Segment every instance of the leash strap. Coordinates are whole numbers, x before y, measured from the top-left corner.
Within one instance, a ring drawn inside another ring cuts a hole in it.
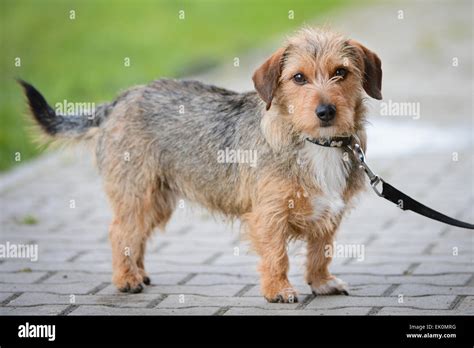
[[[382,182],[382,190],[381,197],[385,198],[395,204],[403,210],[410,210],[424,216],[434,220],[439,221],[451,225],[463,228],[474,229],[474,225],[452,218],[436,211],[424,205],[408,196],[391,185],[384,181],[380,179]]]
[[[458,227],[470,229],[474,229],[474,225],[469,223],[458,220],[445,215],[430,208],[415,200],[386,182],[371,170],[365,161],[365,155],[359,143],[360,142],[357,136],[351,136],[345,137],[341,137],[318,138],[319,139],[307,138],[306,140],[317,145],[328,147],[337,147],[335,148],[345,147],[352,151],[361,168],[364,170],[370,181],[371,186],[377,195],[395,204],[403,210],[409,210],[434,220]],[[380,183],[382,187],[380,191]],[[354,140],[354,145],[351,144]]]
[[[434,220],[458,227],[469,229],[474,229],[474,225],[469,223],[452,218],[434,210],[424,205],[405,194],[386,182],[377,175],[373,173],[366,163],[365,160],[365,155],[359,144],[357,143],[347,146],[353,153],[360,166],[364,170],[370,181],[372,187],[376,194],[395,204],[403,210],[409,210]],[[378,189],[381,183],[382,190]]]

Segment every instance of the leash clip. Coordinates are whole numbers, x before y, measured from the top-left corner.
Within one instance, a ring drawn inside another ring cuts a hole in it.
[[[365,155],[360,145],[360,141],[356,135],[354,135],[354,145],[346,144],[346,148],[352,152],[359,165],[359,168],[362,168],[368,177],[372,188],[377,195],[397,205],[403,210],[410,210],[421,215],[429,218],[438,221],[454,226],[474,230],[474,224],[467,223],[453,218],[436,211],[424,205],[387,183],[372,171],[366,163],[365,160]],[[382,187],[380,190],[377,186],[382,182]],[[399,206],[401,200],[404,206]]]
[[[370,169],[365,160],[365,154],[362,149],[359,143],[356,143],[352,146],[348,145],[347,147],[351,150],[359,164],[359,167],[363,169],[370,181],[370,184],[375,193],[382,198],[382,191],[378,187],[379,183],[383,182],[383,180]]]

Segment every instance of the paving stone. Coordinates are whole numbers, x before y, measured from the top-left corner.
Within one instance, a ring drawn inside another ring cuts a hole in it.
[[[157,263],[183,264],[184,265],[188,264],[203,263],[211,257],[213,253],[195,253],[167,254],[159,252],[155,253],[151,253],[147,254],[147,265],[153,265]],[[93,252],[86,253],[78,257],[77,260],[83,262],[107,262],[111,263],[111,251],[107,253]]]
[[[178,295],[170,295],[157,306],[157,308],[176,308],[200,306],[233,307],[250,307],[254,308],[258,307],[262,308],[283,309],[295,309],[298,305],[298,303],[288,304],[269,303],[262,297],[211,297],[192,295],[186,295],[182,296]],[[304,301],[304,297],[298,300]]]
[[[14,294],[12,293],[6,293],[0,292],[0,303],[1,303],[9,298]]]
[[[349,283],[349,294],[352,296],[381,296],[389,289],[391,285],[387,284],[383,284],[357,285],[350,285]]]
[[[436,256],[439,255],[447,256],[451,256],[455,253],[472,258],[472,256],[474,253],[474,247],[471,241],[472,236],[472,231],[469,231],[471,234],[468,238],[460,239],[458,235],[450,236],[450,239],[446,240],[443,240],[443,242],[438,242],[432,250],[431,254]]]
[[[255,273],[256,274],[247,276],[238,274],[237,275],[215,274],[198,274],[186,284],[193,285],[200,285],[223,284],[257,284],[259,281],[259,276]]]
[[[340,274],[339,277],[349,284],[400,284],[418,284],[463,286],[471,279],[472,275],[470,274],[449,274],[425,276],[418,275],[416,276],[411,275],[399,276],[385,276],[363,275]]]
[[[416,296],[439,295],[474,295],[474,286],[436,286],[420,284],[401,284],[396,290],[397,293],[401,293],[410,296]]]
[[[428,223],[420,217],[415,217],[417,218],[416,222],[407,223],[406,219],[402,220],[398,220],[390,226],[383,229],[378,234],[380,238],[392,244],[396,243],[402,239],[409,239],[410,243],[415,242],[420,242],[425,245],[426,239],[430,239],[434,240],[438,239],[440,233],[444,227],[442,224],[432,225],[437,223],[433,222]]]
[[[422,255],[410,255],[408,260],[412,263],[422,263],[426,262],[430,263],[443,263],[447,262],[456,264],[459,263],[463,263],[467,264],[472,262],[472,254],[458,254],[456,257],[449,253],[445,253],[444,255],[436,255],[430,254]],[[400,256],[396,254],[367,254],[364,260],[364,264],[371,264],[386,263],[391,262],[396,263],[406,261],[404,260],[400,260]]]
[[[0,272],[0,289],[2,285],[1,283],[33,283],[41,278],[47,274],[46,272],[28,272],[10,273],[6,273]]]
[[[33,315],[34,316],[39,315],[37,316],[52,315],[58,315],[63,311],[69,306],[59,305],[39,305],[41,306],[27,307],[0,307],[0,315],[4,315],[27,316]]]
[[[223,314],[227,316],[238,315],[248,316],[246,315],[255,316],[266,316],[284,315],[293,316],[291,315],[300,316],[330,315],[367,315],[371,309],[367,307],[350,307],[334,309],[314,310],[313,309],[307,310],[290,310],[292,309],[285,310],[283,309],[279,310],[271,309],[253,308],[237,307],[233,307]]]
[[[60,271],[50,277],[43,282],[45,284],[68,284],[83,283],[96,284],[106,282],[111,282],[112,276],[110,273],[88,273],[76,271]]]
[[[457,307],[456,310],[460,312],[460,314],[463,314],[474,315],[474,296],[468,296],[462,300]]]
[[[78,252],[71,250],[63,251],[65,250],[46,251],[42,246],[45,242],[41,240],[41,243],[34,243],[38,245],[38,257],[37,261],[32,261],[31,259],[23,258],[10,258],[5,260],[5,263],[26,263],[35,264],[39,262],[65,262],[75,255]],[[21,241],[17,241],[14,243],[23,244],[33,239],[34,238],[28,238]],[[42,237],[35,236],[36,240]]]
[[[453,310],[431,309],[402,308],[390,307],[384,307],[376,314],[385,316],[396,315],[431,316],[445,316],[466,315],[470,315],[474,314],[474,311],[471,310],[470,313],[466,311],[462,310]]]
[[[338,265],[336,264],[331,267],[332,272],[337,273],[363,274],[384,275],[402,275],[409,267],[411,263],[407,262],[389,263],[390,262],[375,264],[366,264],[362,262],[357,263],[352,263],[348,265]]]
[[[473,272],[474,267],[474,263],[449,263],[423,263],[415,269],[413,273],[414,275],[421,274],[436,274],[451,273],[449,274],[456,273],[466,273]]]
[[[216,307],[204,307],[182,308],[122,308],[103,306],[81,306],[68,315],[123,315],[131,315],[140,316],[147,315],[211,315],[215,313],[218,308]]]
[[[150,294],[189,294],[209,296],[233,296],[239,292],[243,287],[242,285],[234,284],[210,285],[154,285],[146,286],[143,293]],[[114,294],[118,292],[114,285],[109,285],[97,294]]]
[[[403,303],[398,302],[398,296],[382,297],[355,297],[339,295],[340,296],[318,296],[309,303],[306,308],[311,309],[336,308],[349,306],[356,307],[413,307],[423,309],[448,309],[450,305],[454,300],[456,296],[438,295],[418,297],[403,296]]]
[[[17,307],[29,307],[41,305],[72,305],[107,305],[117,307],[137,307],[144,308],[152,301],[158,298],[158,296],[154,294],[146,294],[142,293],[138,294],[93,295],[76,295],[72,296],[68,294],[32,293],[25,294],[25,293],[9,303],[8,306]]]
[[[239,250],[239,255],[234,255],[234,251],[231,247],[227,252],[227,253],[222,255],[215,260],[214,264],[223,266],[226,265],[256,265],[256,262],[258,262],[258,255],[244,254],[242,250]]]
[[[1,237],[4,237],[11,242],[19,239],[25,241],[31,239],[40,239],[39,247],[46,246],[50,241],[55,242],[64,242],[66,245],[72,241],[97,242],[101,239],[102,235],[98,233],[91,234],[85,233],[80,229],[75,233],[51,233],[51,230],[55,230],[57,227],[51,227],[39,226],[34,229],[28,231],[28,233],[18,234],[13,231],[9,232],[8,231]],[[72,221],[78,217],[70,218],[70,219],[66,216],[64,216],[65,221]],[[68,250],[56,250],[56,252],[71,252]],[[98,227],[94,227],[95,231]]]
[[[85,283],[93,284],[105,282],[107,283],[111,283],[112,275],[111,273],[92,273],[78,272],[74,271],[72,272],[59,272],[51,277],[44,281],[45,284],[62,284]],[[176,284],[184,278],[187,274],[179,273],[152,273],[149,275],[153,284],[159,284],[170,285]]]
[[[33,271],[85,271],[90,270],[93,266],[94,272],[111,272],[111,263],[99,263],[91,262],[87,263],[73,262],[63,262],[59,263],[53,262],[41,262],[43,261],[33,262],[18,261],[14,262],[5,262],[0,265],[0,271],[5,272],[15,272],[20,271],[26,269],[30,269]]]
[[[2,284],[0,287],[0,292],[20,292],[34,293],[36,292],[41,293],[50,292],[48,293],[67,294],[85,294],[99,284],[89,284],[85,283],[71,284],[19,284]]]
[[[176,253],[208,253],[209,257],[214,253],[218,252],[222,252],[224,250],[233,249],[235,246],[230,240],[228,244],[221,246],[216,246],[211,243],[199,244],[188,243],[183,241],[179,243],[170,243],[166,244],[164,248],[161,251],[164,253]]]
[[[393,254],[403,256],[405,261],[409,261],[407,259],[407,255],[413,255],[422,254],[426,247],[427,243],[407,243],[406,240],[398,241],[400,240],[393,240],[389,239],[377,238],[374,242],[365,248],[366,255],[375,254]]]
[[[381,296],[390,286],[390,284],[384,284],[380,285],[374,284],[368,285],[349,285],[349,292],[351,296]],[[260,289],[260,285],[253,285],[249,290],[245,292],[242,296],[248,296],[250,297],[261,296]],[[311,291],[309,286],[304,284],[298,284],[298,287],[293,283],[297,290],[299,294],[306,295],[311,295]]]
[[[42,245],[44,245],[45,254],[48,253],[61,251],[61,249],[67,248],[67,251],[71,257],[75,255],[80,251],[84,252],[88,252],[92,250],[100,250],[106,253],[111,253],[111,249],[110,245],[106,240],[107,237],[104,235],[99,241],[85,240],[78,243],[72,243],[66,238],[52,238]]]
[[[220,266],[218,265],[196,264],[190,264],[182,265],[164,262],[155,262],[151,264],[147,263],[147,268],[150,273],[161,270],[166,269],[167,272],[176,273],[186,273],[209,274],[219,274],[226,275],[224,274],[235,275],[254,275],[256,272],[256,264],[252,265],[253,266],[233,265]],[[213,255],[209,255],[210,257]],[[109,268],[111,267],[109,264]]]

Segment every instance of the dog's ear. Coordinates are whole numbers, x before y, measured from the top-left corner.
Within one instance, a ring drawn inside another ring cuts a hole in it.
[[[373,98],[378,100],[382,99],[381,89],[382,85],[382,76],[381,61],[379,57],[374,53],[358,42],[354,40],[349,40],[348,44],[356,49],[358,55],[361,61],[363,76],[364,80],[363,83],[363,87],[367,94]]]
[[[279,79],[281,74],[282,64],[282,58],[285,51],[285,48],[280,48],[265,62],[256,70],[252,78],[254,83],[255,88],[261,98],[266,104],[267,111],[270,108],[274,93],[278,85]]]

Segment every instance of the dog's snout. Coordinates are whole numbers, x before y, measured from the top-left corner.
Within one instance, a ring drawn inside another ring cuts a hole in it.
[[[336,110],[336,106],[333,104],[320,104],[316,109],[316,113],[317,117],[323,121],[330,121],[335,118]]]

